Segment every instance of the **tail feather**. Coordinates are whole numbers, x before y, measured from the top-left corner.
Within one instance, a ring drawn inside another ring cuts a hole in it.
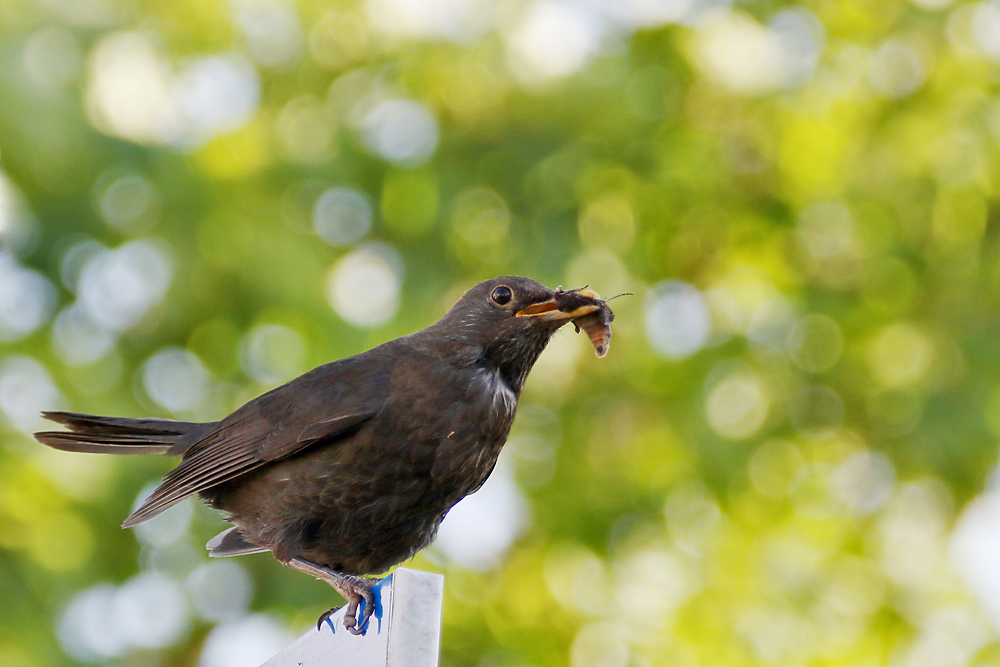
[[[103,436],[87,434],[60,432],[40,432],[35,434],[35,438],[40,442],[56,449],[66,451],[92,453],[131,454],[139,455],[150,454],[167,454],[172,445],[154,443],[141,439],[110,435]]]
[[[43,416],[52,421],[65,425],[70,431],[47,431],[34,434],[38,441],[54,448],[66,451],[131,455],[136,454],[164,454],[170,456],[181,455],[192,445],[199,440],[212,424],[148,418],[138,419],[100,416],[66,412],[42,412]]]
[[[250,542],[243,537],[238,527],[234,526],[215,536],[205,546],[210,551],[209,556],[217,558],[244,555],[269,551],[269,549]]]

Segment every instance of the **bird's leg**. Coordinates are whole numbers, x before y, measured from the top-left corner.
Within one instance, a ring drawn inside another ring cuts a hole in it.
[[[300,557],[294,557],[287,562],[287,566],[326,582],[347,600],[347,610],[344,617],[344,626],[351,633],[357,635],[364,634],[370,617],[375,612],[376,603],[372,589],[378,580],[343,574],[325,566]],[[318,628],[334,613],[339,610],[339,606],[324,613],[316,624]],[[362,609],[362,617],[359,623],[357,616],[357,610],[363,600],[365,604]]]

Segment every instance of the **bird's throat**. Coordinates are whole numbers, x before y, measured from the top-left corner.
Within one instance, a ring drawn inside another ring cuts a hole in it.
[[[523,335],[516,338],[499,340],[486,347],[484,351],[487,364],[492,365],[496,370],[503,382],[518,396],[531,369],[548,343],[553,331],[539,330],[530,335]]]

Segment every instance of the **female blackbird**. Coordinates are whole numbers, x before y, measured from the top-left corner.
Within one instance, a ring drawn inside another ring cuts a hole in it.
[[[221,421],[208,423],[108,417],[49,411],[44,416],[71,429],[67,432],[42,432],[34,435],[43,444],[66,451],[181,456],[182,460],[122,526],[127,528],[150,518],[195,492],[235,525],[209,541],[210,556],[219,557],[269,551],[283,564],[328,582],[349,602],[344,624],[352,633],[362,633],[375,606],[372,588],[376,580],[360,576],[380,573],[409,558],[432,541],[444,516],[457,502],[480,487],[491,473],[510,429],[525,378],[556,329],[568,322],[609,309],[590,290],[554,291],[526,278],[510,276],[486,281],[469,290],[441,320],[427,328],[352,357],[325,364],[245,404]],[[360,622],[356,611],[363,598],[366,602]]]

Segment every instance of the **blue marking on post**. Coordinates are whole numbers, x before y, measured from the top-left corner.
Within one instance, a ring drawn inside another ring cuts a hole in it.
[[[360,601],[355,615],[364,618],[364,614],[367,604],[366,600],[363,596]],[[366,636],[368,624],[369,619],[365,619],[364,624],[358,627],[361,636]]]
[[[374,599],[374,610],[373,614],[378,622],[378,633],[381,633],[381,623],[383,615],[382,594],[381,590],[383,586],[391,583],[393,575],[390,574],[376,583],[373,587]]]
[[[373,615],[378,620],[378,628],[377,633],[381,634],[381,623],[383,616],[382,589],[385,585],[390,585],[392,580],[392,573],[376,582],[371,589],[373,593],[374,603]],[[362,596],[356,614],[363,617],[366,606],[366,600]],[[330,627],[332,633],[336,634],[335,626],[332,614],[325,619],[325,623]],[[361,636],[365,636],[370,622],[370,617],[365,620],[364,626],[360,627]]]
[[[377,632],[381,633],[381,623],[383,615],[382,594],[382,587],[391,583],[392,576],[391,574],[372,585],[372,590],[374,601],[374,609],[372,615],[378,620],[378,628]],[[362,597],[356,614],[364,618],[364,612],[367,604],[366,599]],[[370,622],[370,617],[365,620],[364,625],[359,628],[362,636],[366,635]]]

